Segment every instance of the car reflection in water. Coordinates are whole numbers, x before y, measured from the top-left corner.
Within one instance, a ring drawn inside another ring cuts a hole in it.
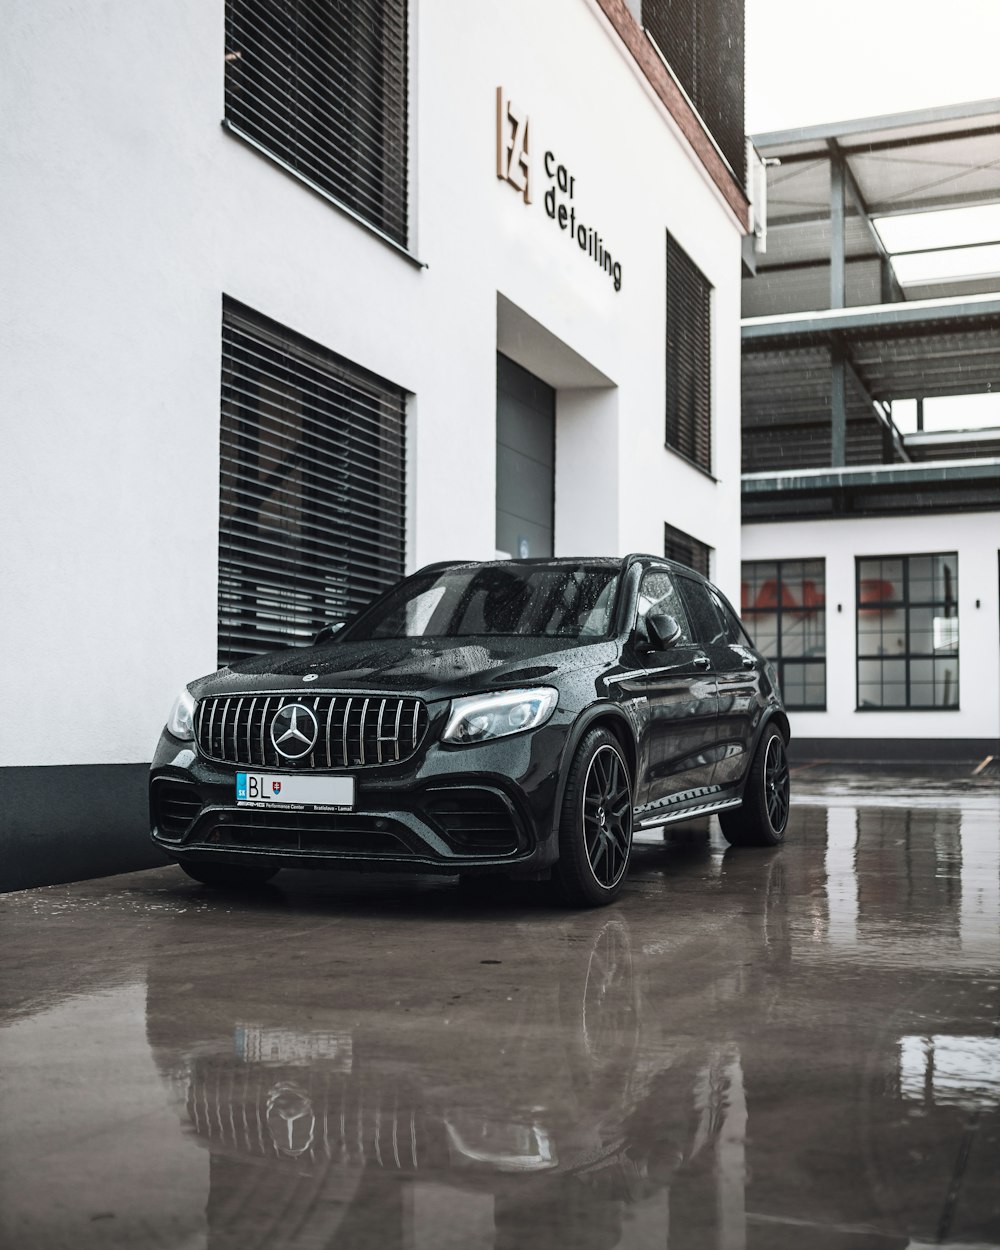
[[[191,986],[215,984],[216,952],[201,970],[165,943],[148,976],[147,1031],[157,1064],[174,1089],[180,1121],[210,1156],[209,1247],[495,1247],[499,1248],[668,1246],[672,1250],[829,1250],[1000,1243],[1000,1085],[995,1021],[1000,875],[994,813],[907,809],[797,807],[795,852],[775,851],[763,862],[698,841],[640,853],[638,883],[650,893],[623,910],[544,919],[545,972],[538,971],[540,923],[523,912],[487,914],[510,928],[501,982],[485,975],[462,984],[466,992],[420,1007],[421,987],[401,1006],[400,980],[340,979],[341,1005],[302,1007],[281,950],[261,954],[261,975],[227,1007]],[[660,873],[675,885],[661,894]]]
[[[443,1185],[490,1201],[496,1248],[551,1246],[554,1228],[561,1244],[593,1249],[619,1244],[625,1208],[677,1183],[696,1188],[709,1210],[719,1207],[704,1190],[742,1189],[744,1106],[739,1048],[731,1043],[645,1035],[643,1001],[659,959],[641,959],[624,916],[587,913],[562,930],[570,953],[553,971],[546,988],[526,991],[514,1017],[484,1001],[434,1021],[407,1019],[393,1027],[354,1025],[333,1010],[321,1020],[297,1020],[294,1006],[272,1015],[218,1021],[218,1033],[177,1046],[176,987],[167,970],[161,1003],[155,969],[149,981],[148,1032],[161,1071],[173,1084],[186,1126],[211,1153],[211,1189],[208,1210],[212,1246],[357,1246],[370,1236],[382,1247],[413,1244],[404,1226],[414,1218],[409,1183]],[[471,1036],[482,1054],[477,1079],[461,1081],[469,1066],[454,1061]]]

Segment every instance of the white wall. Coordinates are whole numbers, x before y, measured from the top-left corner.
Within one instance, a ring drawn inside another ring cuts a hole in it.
[[[747,525],[743,531],[743,560],[824,558],[826,562],[827,646],[827,712],[794,712],[791,717],[793,736],[867,739],[944,738],[996,738],[1000,733],[1000,608],[998,601],[998,548],[1000,544],[1000,514],[994,512]],[[855,558],[945,552],[958,552],[960,659],[959,710],[858,712],[855,705],[856,609]]]
[[[498,7],[453,0],[413,0],[411,244],[427,267],[422,270],[223,130],[223,0],[105,0],[99,6],[14,0],[8,7],[0,103],[5,119],[0,213],[4,221],[0,476],[3,592],[0,638],[6,706],[38,699],[75,732],[54,734],[49,716],[0,720],[0,765],[132,762],[149,758],[170,701],[182,683],[215,667],[221,302],[225,293],[412,391],[407,567],[454,555],[488,558],[494,554],[496,303],[499,290],[613,382],[617,447],[586,460],[586,398],[560,405],[560,428],[578,407],[581,425],[563,440],[579,471],[556,474],[563,512],[560,549],[661,550],[664,520],[716,548],[717,578],[734,595],[739,576],[739,226],[594,5],[576,0],[510,0]],[[714,285],[715,484],[663,448],[665,232],[669,228]],[[623,263],[622,291],[544,213],[544,149],[553,149],[577,176],[576,201]],[[538,197],[529,207],[495,175],[495,88],[500,84],[530,113]],[[571,522],[601,490],[605,534],[583,524],[575,542]]]

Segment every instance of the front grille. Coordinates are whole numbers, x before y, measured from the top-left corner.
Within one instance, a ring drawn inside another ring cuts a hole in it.
[[[419,699],[393,696],[324,694],[311,697],[260,694],[243,696],[212,697],[199,700],[196,713],[197,744],[202,755],[213,760],[252,767],[296,767],[342,769],[407,761],[418,749],[427,729],[428,715],[425,704]],[[312,752],[298,759],[288,759],[277,752],[270,733],[274,716],[285,705],[299,705],[309,710],[317,720],[318,736]]]
[[[322,1060],[292,1067],[247,1062],[239,1064],[198,1057],[187,1070],[186,1109],[195,1132],[218,1147],[270,1159],[291,1158],[305,1165],[367,1166],[392,1171],[414,1171],[422,1167],[440,1170],[447,1164],[447,1149],[441,1120],[430,1116],[419,1094],[403,1085],[390,1085],[357,1073],[349,1076],[330,1071]],[[275,1103],[298,1099],[302,1114],[290,1120],[275,1112]],[[254,1176],[255,1191],[274,1173],[265,1171]],[[268,1216],[281,1204],[273,1200]],[[287,1192],[281,1193],[282,1202],[287,1203]]]
[[[203,799],[191,785],[159,782],[154,785],[152,795],[153,821],[162,837],[172,840],[181,840],[199,814],[203,805]]]

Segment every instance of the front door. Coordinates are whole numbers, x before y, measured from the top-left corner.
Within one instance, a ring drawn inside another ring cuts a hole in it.
[[[760,665],[723,603],[708,585],[681,575],[677,580],[684,597],[694,636],[700,643],[710,660],[718,683],[718,728],[717,763],[712,777],[713,783],[722,787],[737,784],[749,763],[748,754],[753,742],[754,727],[763,704]]]
[[[710,785],[714,766],[718,701],[715,677],[705,650],[694,639],[687,612],[670,575],[665,569],[647,569],[640,584],[636,615],[636,643],[631,644],[630,671],[622,686],[632,698],[644,699],[646,714],[639,737],[640,777],[645,777],[645,789],[636,795],[637,806],[644,808],[643,817],[655,814],[655,810]],[[651,612],[672,615],[681,627],[682,638],[668,650],[644,650],[641,641],[645,634],[644,618]]]

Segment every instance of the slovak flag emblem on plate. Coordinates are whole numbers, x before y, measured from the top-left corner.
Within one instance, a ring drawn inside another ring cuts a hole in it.
[[[282,783],[279,781],[272,781],[272,790],[275,795],[281,794]]]

